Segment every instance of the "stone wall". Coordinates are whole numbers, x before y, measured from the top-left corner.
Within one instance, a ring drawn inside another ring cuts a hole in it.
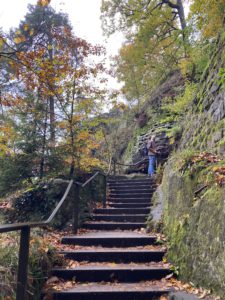
[[[167,234],[169,247],[168,258],[177,268],[180,277],[195,284],[215,291],[220,295],[221,299],[225,299],[225,230],[224,222],[225,218],[225,186],[216,184],[213,173],[214,163],[209,168],[200,161],[197,166],[186,165],[185,169],[181,169],[180,165],[184,164],[187,157],[200,152],[209,152],[217,154],[221,159],[220,166],[225,167],[225,86],[220,83],[219,71],[225,67],[225,34],[218,39],[217,50],[212,57],[211,63],[205,72],[198,89],[198,93],[193,101],[183,122],[183,132],[181,141],[177,151],[172,156],[166,165],[163,176],[163,181],[154,196],[155,207],[148,221],[149,227],[157,227],[163,223],[163,231]],[[194,192],[202,187],[204,188],[197,196]]]
[[[180,148],[185,149],[183,148],[192,147],[201,151],[208,149],[217,153],[225,157],[225,87],[220,82],[220,78],[219,73],[221,68],[225,68],[225,35],[221,35],[217,43],[218,44],[217,49],[212,58],[211,62],[205,72],[200,83],[198,93],[192,104],[183,124],[184,130]]]
[[[179,171],[177,167],[178,165],[175,157],[168,162],[164,172],[163,181],[158,191],[154,196],[155,208],[154,206],[153,214],[149,220],[149,227],[158,226],[163,221],[164,232],[168,239],[168,259],[174,264],[181,279],[192,282],[198,286],[202,286],[208,289],[211,289],[217,293],[224,299],[225,291],[225,266],[224,262],[225,256],[225,229],[224,225],[225,215],[225,198],[224,187],[220,187],[215,184],[205,189],[196,197],[193,192],[197,190],[205,183],[200,183],[200,177],[204,178],[201,172],[191,176],[188,171]],[[161,213],[163,208],[163,216]]]

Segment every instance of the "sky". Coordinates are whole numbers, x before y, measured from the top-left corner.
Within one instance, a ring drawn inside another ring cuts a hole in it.
[[[106,38],[103,34],[101,27],[100,12],[101,0],[51,0],[51,6],[57,11],[61,11],[68,14],[71,23],[74,29],[74,33],[78,36],[84,38],[89,42],[93,44],[100,44],[105,46],[107,51],[108,61],[110,56],[116,55],[123,42],[123,37],[121,33],[114,34],[111,38]],[[18,26],[20,22],[24,17],[27,11],[27,4],[36,4],[38,0],[0,0],[0,26],[5,31],[9,30],[9,28]],[[112,88],[118,88],[119,86],[116,80],[110,80],[110,84]]]

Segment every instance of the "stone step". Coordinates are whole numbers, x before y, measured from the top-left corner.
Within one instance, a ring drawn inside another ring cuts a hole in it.
[[[152,194],[153,193],[116,193],[114,192],[109,194],[109,198],[151,198]]]
[[[151,198],[149,197],[141,197],[127,198],[123,198],[111,197],[107,200],[109,200],[109,202],[122,203],[147,203],[149,204],[151,200]]]
[[[130,214],[148,214],[150,211],[150,207],[146,207],[148,208],[104,208],[96,209],[94,210],[94,214],[104,214],[109,215],[109,214],[113,215]]]
[[[148,202],[150,201],[144,202],[138,202],[138,200],[135,202],[127,203],[117,202],[119,201],[115,202],[108,202],[108,206],[114,208],[135,208],[139,209],[138,208],[142,209],[145,208],[150,208],[148,207],[152,204]]]
[[[65,258],[74,260],[78,261],[99,262],[106,262],[123,263],[140,262],[138,263],[149,262],[158,262],[162,260],[164,255],[165,255],[165,251],[161,250],[162,251],[156,250],[130,250],[114,248],[115,249],[106,249],[98,250],[100,249],[87,250],[65,251],[60,252],[60,254],[63,254]]]
[[[141,222],[145,222],[148,216],[147,214],[142,214],[136,215],[138,214],[132,215],[124,215],[126,214],[120,215],[101,215],[96,214],[92,215],[92,220],[95,221],[104,221],[121,222],[133,222],[137,223]]]
[[[157,283],[152,283],[152,284],[148,282],[148,284],[141,286],[137,287],[137,283],[124,283],[110,284],[105,283],[85,284],[87,285],[80,284],[76,284],[73,288],[61,291],[53,291],[51,299],[54,300],[100,300],[107,300],[105,299],[114,300],[122,300],[120,299],[127,300],[154,300],[159,299],[160,297],[169,293],[171,289],[155,284]]]
[[[125,232],[127,231],[122,232],[112,231],[114,232],[106,231],[107,232],[101,231],[103,232],[95,233],[91,234],[91,233],[79,236],[79,235],[70,236],[66,236],[62,238],[62,244],[74,245],[87,246],[91,246],[114,247],[136,247],[141,246],[152,245],[156,243],[156,236],[152,235],[153,236],[149,236],[138,234],[132,234],[129,232]]]
[[[157,266],[152,267],[143,265],[122,265],[120,266],[119,264],[114,267],[106,266],[102,265],[92,266],[86,265],[88,266],[79,266],[75,268],[68,269],[60,268],[54,268],[52,271],[52,276],[56,276],[65,280],[70,280],[76,278],[76,282],[99,282],[103,281],[110,282],[138,282],[148,280],[157,280],[161,279],[171,273],[170,269],[162,266],[156,267]]]
[[[158,187],[154,184],[155,185],[149,184],[151,185],[147,184],[148,185],[144,184],[137,184],[139,185],[135,184],[136,185],[132,184],[109,184],[107,185],[109,189],[113,188],[116,189],[114,188],[123,189],[138,189],[136,188],[141,189],[155,189]]]
[[[144,190],[132,189],[134,190],[129,189],[123,190],[125,189],[118,190],[117,188],[115,189],[110,189],[110,192],[109,190],[110,195],[113,194],[121,194],[121,195],[125,194],[129,195],[128,194],[132,195],[135,194],[141,195],[139,194],[153,194],[155,190],[151,189],[142,189]]]
[[[125,184],[140,184],[138,183],[143,184],[149,184],[154,183],[156,182],[152,179],[150,178],[146,178],[144,179],[128,179],[112,180],[108,180],[107,183],[112,184],[119,184],[117,183],[122,184],[120,183]]]
[[[123,230],[132,230],[144,228],[146,227],[146,223],[142,222],[129,223],[127,222],[125,223],[121,222],[87,222],[83,224],[83,228],[91,230],[114,230],[118,229]]]
[[[148,184],[144,183],[134,184],[125,184],[114,183],[110,184],[107,184],[107,186],[109,189],[113,188],[117,188],[121,189],[119,188],[136,189],[155,189],[157,187],[156,184]]]

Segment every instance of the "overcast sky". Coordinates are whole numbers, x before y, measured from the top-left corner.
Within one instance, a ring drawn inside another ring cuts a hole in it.
[[[107,56],[116,55],[122,43],[122,34],[116,34],[110,38],[106,38],[103,34],[101,27],[100,12],[101,0],[51,0],[51,6],[57,11],[61,11],[67,13],[72,24],[74,29],[74,33],[78,36],[84,38],[89,42],[93,44],[101,44],[105,46],[107,51]],[[7,30],[12,27],[17,27],[19,23],[24,17],[27,11],[27,4],[36,4],[38,0],[0,0],[0,26],[3,30]],[[111,88],[112,87],[118,88],[118,84],[114,80],[110,81]]]
[[[88,40],[88,42],[105,44],[106,39],[103,35],[101,27],[100,14],[100,10],[101,0],[51,0],[51,4],[56,11],[62,11],[67,13],[72,24],[73,25],[75,34]],[[16,27],[19,23],[24,17],[27,11],[27,4],[36,4],[38,0],[0,0],[0,27],[7,31],[11,27]],[[117,34],[107,40],[107,49],[110,54],[116,54],[122,42],[122,34]]]

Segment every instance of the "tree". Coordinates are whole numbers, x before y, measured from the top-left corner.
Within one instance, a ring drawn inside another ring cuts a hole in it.
[[[224,21],[225,1],[223,0],[207,0],[203,1],[199,0],[192,0],[191,3],[190,9],[191,13],[191,19],[192,17],[197,28],[201,32],[201,36],[204,38],[209,38],[216,37],[218,33],[223,27]]]
[[[105,81],[98,76],[105,70],[99,58],[96,63],[94,57],[104,55],[104,49],[99,46],[93,46],[84,40],[74,36],[72,29],[66,16],[61,14],[57,16],[51,7],[30,6],[30,12],[17,30],[12,32],[6,40],[4,36],[4,47],[8,50],[1,54],[10,66],[10,81],[13,85],[13,93],[11,89],[4,93],[3,109],[13,118],[17,120],[16,129],[18,133],[16,146],[18,151],[28,154],[33,162],[32,175],[42,177],[56,166],[54,158],[56,154],[69,165],[71,177],[75,169],[88,168],[99,163],[99,160],[92,157],[92,150],[97,149],[99,132],[92,128],[89,118],[95,118],[95,124],[102,104],[104,91],[99,88],[99,84]],[[52,121],[54,126],[55,141],[53,146]],[[50,117],[54,112],[54,120]],[[51,100],[54,105],[52,111]],[[6,104],[11,108],[8,110]]]
[[[184,11],[183,1],[181,0],[172,1],[168,0],[125,0],[102,0],[102,8],[101,6],[102,14],[103,28],[107,34],[111,34],[118,30],[122,31],[129,35],[137,31],[140,26],[147,20],[151,18],[155,19],[154,18],[160,14],[162,26],[166,24],[168,28],[164,35],[168,35],[171,31],[181,29],[184,41],[185,39],[185,31],[187,26]],[[167,12],[166,19],[163,15],[165,10]],[[180,23],[180,26],[178,26],[177,19]]]

